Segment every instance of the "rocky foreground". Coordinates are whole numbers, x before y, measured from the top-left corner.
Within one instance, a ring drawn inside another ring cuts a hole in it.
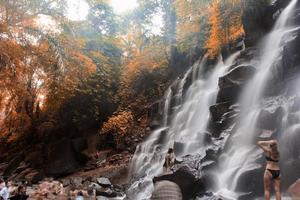
[[[19,167],[15,169],[12,176],[8,178],[9,182],[9,188],[11,192],[11,196],[13,196],[18,186],[22,185],[26,187],[26,192],[30,199],[38,200],[41,199],[74,199],[80,191],[83,193],[84,199],[125,199],[125,189],[128,176],[128,168],[129,160],[131,155],[127,152],[110,156],[105,156],[108,152],[104,152],[100,152],[97,159],[96,158],[89,161],[87,165],[81,170],[76,173],[60,178],[46,178],[41,176],[38,171],[28,167],[25,163],[21,163]]]

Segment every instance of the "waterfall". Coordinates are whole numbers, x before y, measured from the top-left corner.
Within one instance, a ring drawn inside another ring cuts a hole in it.
[[[153,189],[152,178],[162,174],[165,155],[169,147],[173,147],[176,142],[181,143],[184,147],[181,151],[177,152],[176,156],[199,153],[202,149],[204,133],[206,132],[210,117],[209,107],[215,103],[218,91],[218,79],[225,73],[235,60],[240,53],[240,50],[232,55],[223,63],[221,57],[216,65],[211,67],[210,71],[206,73],[204,68],[207,59],[206,55],[201,61],[196,62],[186,73],[179,83],[174,83],[167,91],[165,96],[164,114],[162,127],[152,133],[144,143],[138,146],[131,162],[131,169],[132,183],[127,193],[129,198],[135,200],[145,200],[150,199]],[[175,98],[175,108],[174,113],[170,112],[172,98]],[[184,93],[185,83],[191,79],[191,84],[186,93]],[[173,89],[176,84],[177,88]]]
[[[264,46],[258,66],[256,75],[250,81],[244,89],[239,102],[241,110],[240,116],[237,122],[238,126],[235,133],[231,137],[227,145],[228,147],[224,153],[219,157],[219,166],[215,176],[219,180],[217,185],[218,195],[231,199],[237,199],[237,195],[236,191],[238,186],[238,180],[245,172],[260,168],[262,166],[256,162],[261,157],[262,152],[256,145],[255,139],[259,133],[256,128],[259,113],[262,109],[262,102],[264,93],[268,84],[272,68],[281,54],[283,46],[282,41],[295,27],[290,27],[288,22],[289,18],[293,13],[297,0],[292,0],[288,6],[284,9],[277,20],[273,29],[265,39],[262,46]]]
[[[209,107],[214,104],[215,104],[218,91],[218,82],[219,78],[227,71],[229,67],[235,59],[241,52],[237,52],[234,54],[225,61],[224,65],[220,58],[219,61],[214,68],[212,72],[210,72],[209,76],[200,78],[195,81],[191,86],[187,92],[185,101],[184,103],[174,117],[169,128],[169,138],[172,138],[171,142],[175,142],[181,144],[182,149],[179,153],[177,150],[177,156],[182,156],[190,154],[200,153],[204,151],[205,147],[203,143],[203,138],[207,130],[207,126],[209,122],[210,116]],[[175,144],[170,143],[170,147]]]

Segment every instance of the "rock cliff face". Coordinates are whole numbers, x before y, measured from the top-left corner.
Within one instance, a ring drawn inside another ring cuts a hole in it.
[[[282,9],[287,6],[290,0],[277,0],[270,4],[268,0],[243,0],[244,8],[242,20],[243,24],[246,34],[245,42],[246,46],[251,47],[249,46],[254,46],[270,31]]]
[[[195,157],[183,162],[187,165],[192,166],[197,162],[197,166],[193,170],[200,170],[202,174],[208,175],[211,170],[215,169],[217,159],[221,151],[229,147],[225,144],[230,134],[235,132],[236,124],[234,119],[239,116],[240,109],[237,101],[243,91],[244,87],[257,71],[257,67],[254,62],[249,62],[256,59],[260,53],[259,42],[271,29],[282,10],[288,5],[290,1],[284,0],[279,0],[275,1],[270,5],[267,1],[261,0],[244,0],[245,7],[243,18],[243,22],[246,34],[245,40],[246,48],[235,61],[229,70],[227,74],[219,78],[219,89],[216,104],[210,107],[211,118],[209,124],[206,142],[211,145],[214,141],[224,141],[219,143],[217,148],[213,145],[207,148],[205,157]],[[300,110],[300,106],[298,102],[299,98],[295,98],[300,92],[296,85],[299,85],[300,59],[300,28],[294,28],[288,36],[282,40],[283,47],[273,67],[272,67],[268,81],[268,87],[263,95],[264,99],[262,103],[263,108],[258,114],[256,128],[261,131],[266,130],[273,130],[273,134],[265,137],[281,138],[282,145],[291,144],[294,148],[288,152],[283,150],[283,161],[282,170],[287,171],[283,176],[283,189],[285,190],[300,177],[300,167],[298,159],[300,155],[299,148],[295,147],[295,141],[299,141],[299,128],[286,129],[290,126],[299,124],[299,117],[296,113]],[[263,195],[263,184],[262,179],[264,170],[265,160],[261,157],[257,159],[257,167],[244,173],[239,177],[237,190],[246,194],[238,199],[251,199]],[[209,181],[209,177],[198,189],[198,193],[199,199],[214,199],[210,194],[208,188],[214,188],[213,183],[213,179]],[[298,1],[296,10],[294,15],[289,19],[289,23],[295,27],[300,27],[300,1]],[[177,178],[175,174],[173,178],[163,176],[158,179],[170,181]],[[282,135],[285,132],[292,132],[293,136]],[[288,121],[286,125],[281,125],[284,120]],[[283,103],[282,99],[288,99],[287,103]],[[179,187],[181,183],[174,181]],[[180,190],[185,191],[182,185]],[[251,65],[241,63],[252,63]],[[203,191],[204,188],[208,190]]]

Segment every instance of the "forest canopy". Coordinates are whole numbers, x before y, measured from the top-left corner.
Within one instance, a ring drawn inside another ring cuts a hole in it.
[[[174,78],[182,73],[194,59],[198,59],[206,53],[212,58],[217,57],[223,48],[230,43],[243,37],[244,32],[241,21],[242,3],[238,0],[137,0],[137,7],[122,13],[116,13],[109,0],[87,0],[88,15],[83,19],[73,21],[68,17],[69,3],[65,0],[0,0],[0,135],[2,144],[30,138],[42,138],[60,128],[67,134],[80,133],[95,131],[104,134],[114,134],[118,131],[117,137],[129,134],[133,126],[146,126],[148,115],[146,111],[152,104],[163,96],[165,90]],[[162,25],[158,31],[154,31],[155,23],[154,18],[160,19]]]

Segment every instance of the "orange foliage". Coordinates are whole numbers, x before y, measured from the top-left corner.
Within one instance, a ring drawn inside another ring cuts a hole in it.
[[[208,40],[206,44],[206,48],[208,49],[208,54],[211,56],[215,56],[220,52],[222,43],[220,36],[221,31],[220,28],[220,20],[219,22],[220,14],[220,1],[218,0],[213,0],[213,1],[209,9],[210,13],[209,22],[211,26],[209,39]]]
[[[193,0],[176,0],[174,1],[177,18],[176,37],[178,45],[179,48],[184,51],[188,50],[191,46],[196,45],[194,44],[198,42],[199,37],[198,33],[205,30],[204,29],[205,25],[201,22],[207,15],[208,17],[207,4],[209,4],[205,1]]]
[[[215,57],[219,54],[222,47],[223,46],[228,44],[243,36],[244,32],[243,26],[241,20],[242,12],[241,14],[240,3],[242,3],[238,0],[225,1],[219,0],[213,0],[209,9],[210,13],[209,22],[211,26],[210,33],[209,37],[206,43],[206,48],[208,49],[208,53],[210,57]],[[224,8],[221,11],[221,5]]]
[[[101,134],[112,134],[116,136],[123,136],[130,132],[133,126],[134,119],[131,111],[122,111],[111,117],[109,119],[107,122],[105,122],[101,130]]]
[[[137,86],[137,80],[141,78],[146,74],[150,74],[157,70],[163,73],[167,74],[167,68],[168,64],[166,47],[162,44],[156,41],[153,41],[145,47],[140,43],[139,39],[136,40],[134,40],[135,45],[131,46],[131,50],[130,55],[125,62],[121,74],[120,84],[120,88],[118,94],[119,99],[122,101],[121,104],[127,105],[131,103],[135,103],[141,105],[145,105],[147,101],[146,102],[146,97],[142,90],[137,94],[135,90]],[[142,87],[144,86],[138,85]],[[136,108],[134,105],[134,109]],[[146,82],[143,83],[146,84]]]

